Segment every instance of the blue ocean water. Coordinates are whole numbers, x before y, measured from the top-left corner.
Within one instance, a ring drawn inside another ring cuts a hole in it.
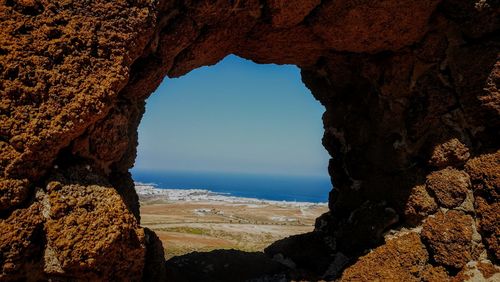
[[[193,172],[173,172],[169,171],[165,172],[154,171],[132,170],[132,173],[134,181],[144,183],[152,183],[156,184],[158,188],[179,189],[205,189],[215,192],[228,194],[233,196],[254,198],[270,200],[285,201],[312,202],[328,202],[328,194],[332,187],[329,177],[313,176],[292,176],[270,175],[253,175],[249,174]]]

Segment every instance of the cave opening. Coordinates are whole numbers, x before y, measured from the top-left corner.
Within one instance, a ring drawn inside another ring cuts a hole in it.
[[[430,0],[418,1],[322,1],[318,0],[262,1],[75,1],[71,2],[9,0],[0,5],[0,266],[0,281],[51,280],[122,281],[318,281],[444,281],[491,276],[491,280],[499,280],[500,213],[498,181],[500,173],[499,62],[499,1]],[[165,76],[178,77],[200,67],[214,64],[231,53],[261,63],[293,64],[300,68],[303,82],[326,109],[323,120],[325,130],[322,142],[332,157],[327,167],[336,187],[329,194],[328,211],[315,221],[315,231],[275,242],[263,252],[219,251],[195,253],[165,262],[162,244],[156,233],[141,225],[138,196],[129,170],[135,162],[139,122],[145,109],[145,101]]]
[[[146,103],[146,110],[139,127],[139,143],[135,167],[131,170],[141,202],[141,225],[153,230],[162,241],[167,259],[196,251],[210,251],[220,249],[231,249],[262,252],[271,243],[289,236],[313,231],[315,219],[328,210],[328,195],[332,186],[327,167],[329,156],[321,143],[323,132],[321,118],[325,109],[302,83],[299,69],[292,65],[257,64],[234,55],[230,55],[214,66],[198,68],[179,78],[171,79],[167,77]]]

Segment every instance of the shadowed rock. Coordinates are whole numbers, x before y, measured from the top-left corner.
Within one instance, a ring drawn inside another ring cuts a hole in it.
[[[219,282],[242,281],[288,281],[286,274],[287,269],[284,265],[272,260],[264,254],[259,252],[245,252],[234,250],[216,250],[209,252],[195,252],[185,255],[172,258],[166,262],[167,276],[166,281],[215,281]]]

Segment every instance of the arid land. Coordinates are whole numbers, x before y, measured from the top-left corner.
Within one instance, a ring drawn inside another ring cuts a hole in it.
[[[281,203],[235,203],[219,201],[194,201],[178,200],[174,201],[157,199],[145,199],[141,197],[141,219],[142,225],[155,231],[162,241],[165,249],[166,259],[195,251],[208,251],[216,249],[235,249],[247,251],[260,251],[273,242],[291,235],[309,232],[314,229],[314,219],[328,210],[326,205],[304,205]]]

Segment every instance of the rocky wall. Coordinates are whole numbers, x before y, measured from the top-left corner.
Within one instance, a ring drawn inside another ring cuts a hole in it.
[[[169,1],[121,0],[105,1],[1,0],[0,5],[0,280],[40,279],[115,280],[165,280],[162,246],[153,232],[141,228],[138,202],[128,170],[133,166],[137,147],[137,128],[145,108],[145,101],[166,75],[176,77],[202,66],[214,64],[230,53],[261,63],[294,64],[300,66],[304,83],[326,108],[323,120],[325,131],[323,143],[331,156],[329,171],[335,187],[330,194],[329,212],[318,219],[314,232],[278,241],[265,250],[268,256],[287,265],[289,279],[314,279],[426,281],[467,280],[473,276],[496,280],[500,258],[500,181],[500,124],[499,1],[431,0],[416,1],[332,0]],[[310,251],[303,252],[301,246],[310,244]]]

